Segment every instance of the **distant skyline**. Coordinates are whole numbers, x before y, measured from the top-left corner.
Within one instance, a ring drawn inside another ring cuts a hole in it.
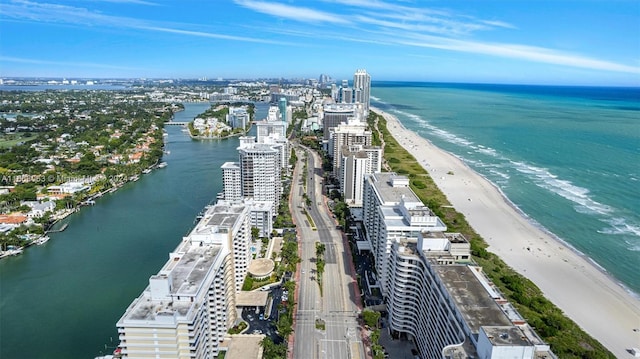
[[[3,0],[0,4],[0,77],[181,78],[255,78],[259,77],[316,78],[323,72],[337,80],[352,79],[355,69],[365,68],[375,80],[534,84],[640,86],[640,2],[636,0],[588,1],[551,0],[539,1],[423,1],[333,0],[299,1],[252,0],[216,1],[193,0],[179,1],[151,0],[76,0],[54,1]]]

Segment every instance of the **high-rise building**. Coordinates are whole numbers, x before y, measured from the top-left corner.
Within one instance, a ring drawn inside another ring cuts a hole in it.
[[[408,336],[415,344],[423,358],[443,358],[447,359],[466,358],[492,359],[507,358],[521,359],[556,358],[548,344],[544,343],[516,310],[482,272],[482,268],[471,263],[470,244],[462,235],[455,233],[421,232],[415,239],[403,238],[393,241],[389,263],[388,303],[389,328],[393,336]]]
[[[364,184],[365,175],[380,172],[381,166],[382,151],[381,147],[375,146],[350,145],[352,146],[344,146],[341,155],[341,164],[339,172],[340,191],[343,194],[344,202],[351,207],[362,207]]]
[[[233,128],[239,128],[246,129],[247,124],[250,122],[250,117],[248,113],[245,108],[241,107],[229,107],[229,112],[226,117],[227,124]]]
[[[247,206],[240,204],[218,204],[209,208],[192,232],[182,240],[175,250],[169,254],[169,259],[158,273],[150,277],[148,287],[131,303],[117,324],[120,342],[119,347],[124,358],[215,358],[218,354],[218,346],[227,334],[227,330],[237,323],[236,292],[240,290],[251,258],[249,247],[251,236]]]
[[[352,88],[346,87],[342,87],[340,90],[340,97],[341,103],[345,103],[347,104],[354,103],[354,93]]]
[[[365,175],[363,198],[363,222],[367,238],[370,243],[375,258],[375,267],[379,277],[382,294],[387,295],[387,287],[389,275],[389,257],[392,243],[399,238],[415,238],[418,232],[442,232],[446,230],[446,226],[439,217],[423,204],[409,186],[409,179],[405,176],[400,176],[394,173],[382,172]]]
[[[323,128],[323,140],[329,140],[331,128],[332,129],[336,127],[342,122],[347,123],[350,118],[359,118],[362,108],[355,104],[329,104],[331,103],[323,105],[323,116],[322,120]]]
[[[358,145],[363,146],[370,146],[372,139],[372,132],[367,129],[367,125],[358,119],[352,118],[337,125],[330,133],[330,153],[333,160],[333,168],[334,174],[337,178],[339,176],[342,157],[341,152],[344,146]]]
[[[276,149],[274,145],[255,143],[255,137],[249,136],[240,137],[239,158],[239,162],[241,174],[242,192],[243,197],[251,197],[258,201],[272,201],[277,209],[278,208],[282,189],[281,175],[282,165],[281,161],[282,155],[281,151]]]
[[[225,162],[221,167],[223,174],[223,196],[225,200],[239,200],[243,198],[242,193],[241,170],[238,162]]]
[[[556,358],[548,344],[543,342],[515,309],[472,261],[469,241],[459,233],[444,233],[446,226],[429,208],[424,205],[409,187],[409,178],[391,173],[376,173],[365,176],[363,200],[363,221],[365,232],[375,259],[375,266],[379,281],[373,287],[379,287],[386,300],[386,305],[389,316],[389,330],[394,337],[407,337],[415,343],[421,357],[450,359],[465,358],[494,359],[508,358],[521,359]]]
[[[370,96],[371,78],[369,74],[363,69],[359,69],[354,73],[353,87],[356,95],[355,100],[356,103],[360,103],[364,105],[364,112],[365,116],[368,116],[370,105]]]
[[[280,98],[279,103],[278,101],[278,106],[280,114],[280,121],[285,124],[287,124],[287,99],[285,98]]]

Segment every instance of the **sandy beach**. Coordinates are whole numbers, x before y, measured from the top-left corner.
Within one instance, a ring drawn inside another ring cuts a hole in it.
[[[526,219],[524,215],[514,208],[491,183],[468,167],[456,157],[438,148],[425,139],[402,126],[396,117],[378,109],[372,109],[386,118],[388,129],[397,141],[414,156],[427,171],[458,212],[463,213],[470,224],[489,244],[488,250],[496,254],[510,266],[536,284],[552,302],[564,311],[566,315],[620,358],[632,358],[627,350],[633,347],[640,348],[640,300],[636,299],[614,280],[584,257]]]

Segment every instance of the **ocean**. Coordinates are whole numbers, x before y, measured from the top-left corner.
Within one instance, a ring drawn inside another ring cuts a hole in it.
[[[640,150],[640,88],[575,87],[395,82],[372,82],[372,104],[397,116],[404,126],[461,159],[470,167],[496,185],[508,199],[532,221],[586,256],[638,297],[640,292]]]

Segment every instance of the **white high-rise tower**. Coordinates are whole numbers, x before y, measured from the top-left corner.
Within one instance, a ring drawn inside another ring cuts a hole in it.
[[[370,96],[371,78],[369,74],[363,69],[359,69],[354,73],[353,87],[355,95],[355,99],[354,99],[356,103],[362,103],[364,106],[364,112],[365,116],[368,116],[370,104]]]

